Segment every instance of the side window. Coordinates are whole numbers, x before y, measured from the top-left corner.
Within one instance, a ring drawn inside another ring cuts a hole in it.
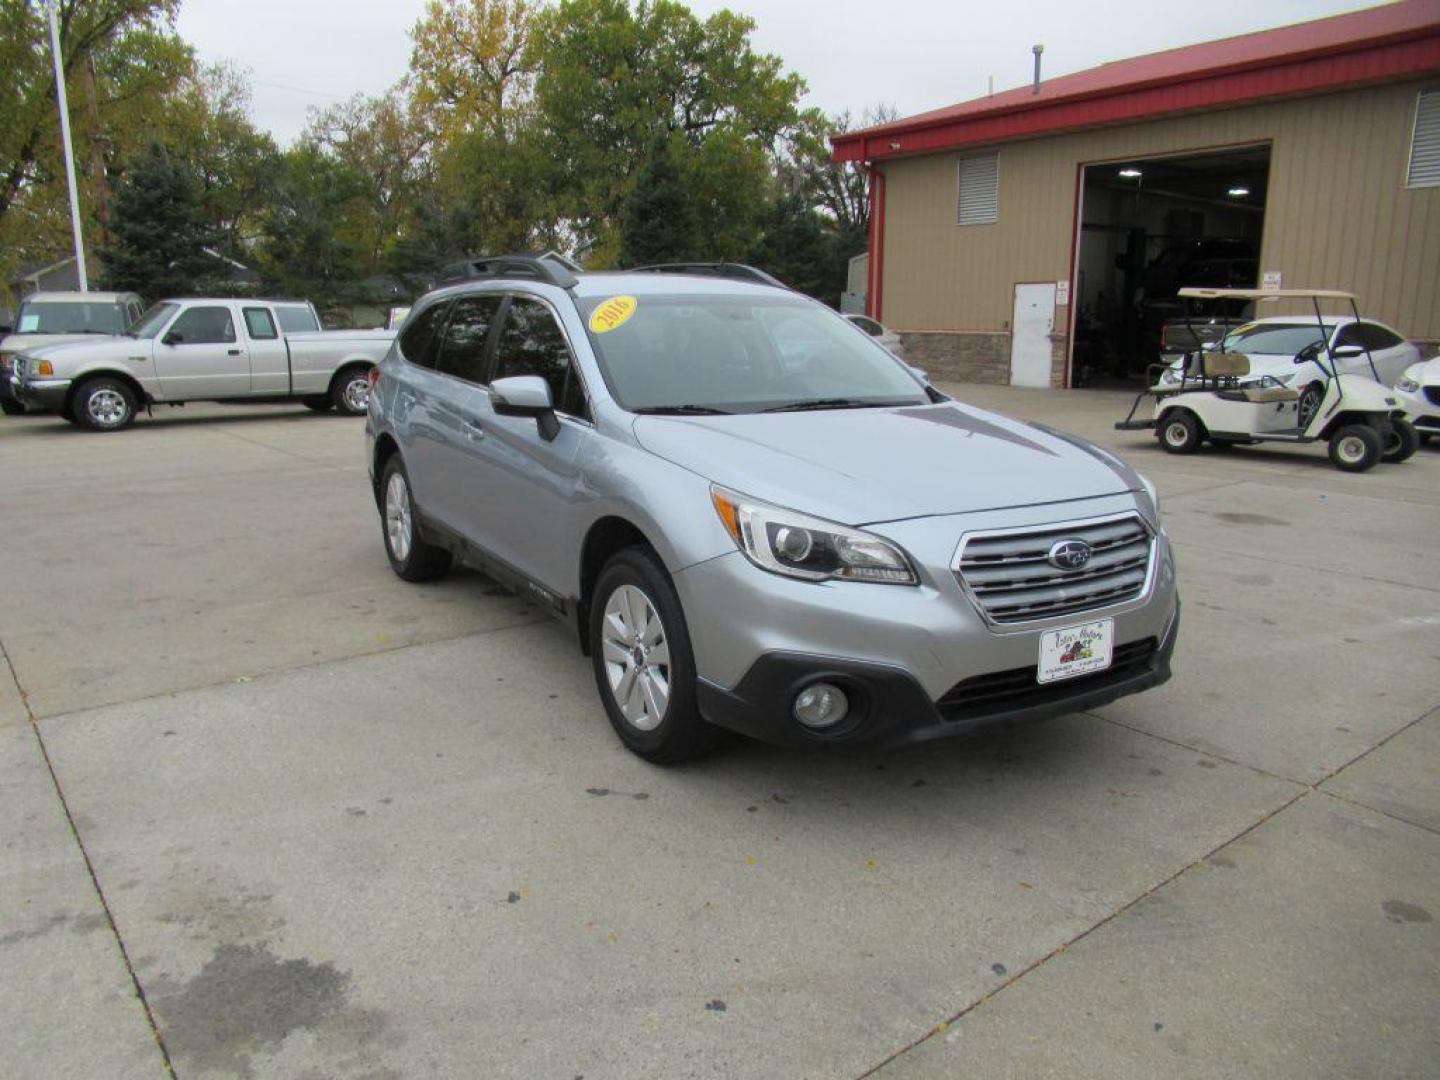
[[[1361,333],[1361,324],[1349,323],[1342,327],[1337,333],[1332,343],[1332,348],[1336,349],[1346,346],[1364,346]]]
[[[198,344],[232,343],[236,341],[235,329],[230,310],[225,307],[194,307],[183,312],[171,327],[166,337],[173,336],[179,344],[189,345]]]
[[[442,328],[451,305],[443,301],[433,305],[408,321],[398,340],[400,352],[409,363],[424,367],[434,367],[436,350],[438,346],[438,332]]]
[[[512,298],[498,341],[494,378],[528,375],[540,376],[548,382],[557,411],[576,416],[587,416],[582,386],[578,375],[574,373],[569,350],[562,332],[548,308],[539,301],[517,296]]]
[[[435,366],[439,371],[476,384],[483,384],[488,381],[486,346],[503,298],[498,295],[477,295],[461,298],[455,302],[451,316],[446,326]]]
[[[865,332],[868,336],[880,336],[882,332],[881,326],[872,320],[863,317],[855,316],[850,320],[856,325]]]
[[[1369,349],[1376,351],[1393,348],[1404,343],[1403,339],[1386,328],[1375,324],[1361,324],[1362,330],[1362,339]]]
[[[320,327],[314,313],[308,306],[294,305],[276,307],[276,312],[281,329],[286,333],[294,333],[318,331]]]
[[[243,313],[248,336],[255,340],[272,340],[277,338],[278,334],[273,320],[268,310],[261,308],[254,308],[248,307],[243,309]]]

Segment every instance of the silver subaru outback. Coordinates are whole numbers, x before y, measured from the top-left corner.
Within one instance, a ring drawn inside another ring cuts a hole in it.
[[[546,260],[505,257],[478,262],[475,278],[428,294],[411,313],[379,370],[366,425],[366,450],[390,563],[400,577],[416,582],[442,575],[456,559],[475,564],[568,622],[593,664],[600,699],[621,741],[655,762],[683,761],[710,749],[724,728],[776,743],[911,742],[1100,705],[1167,680],[1179,613],[1173,558],[1152,484],[1101,448],[1038,424],[1019,422],[951,400],[833,311],[790,290],[741,278],[641,272],[573,274]]]

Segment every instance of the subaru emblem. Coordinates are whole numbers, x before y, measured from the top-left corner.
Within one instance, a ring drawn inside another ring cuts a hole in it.
[[[1089,563],[1093,551],[1085,541],[1076,539],[1065,539],[1057,542],[1050,547],[1046,560],[1056,568],[1069,571],[1081,569]]]

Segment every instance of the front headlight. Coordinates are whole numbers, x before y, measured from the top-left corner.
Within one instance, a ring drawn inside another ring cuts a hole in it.
[[[714,485],[710,492],[716,512],[741,551],[758,567],[777,574],[812,581],[839,579],[852,581],[912,585],[919,581],[906,556],[896,547],[877,536],[756,500]]]
[[[1418,381],[1407,376],[1398,380],[1395,384],[1395,389],[1407,393],[1417,393],[1420,388]]]

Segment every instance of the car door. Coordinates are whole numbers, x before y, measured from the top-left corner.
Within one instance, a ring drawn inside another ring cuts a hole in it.
[[[201,400],[245,396],[250,392],[249,351],[237,332],[235,316],[230,305],[198,304],[185,308],[160,337],[154,351],[155,371],[167,400]]]
[[[537,296],[517,292],[508,299],[493,346],[492,380],[513,376],[536,375],[547,380],[560,422],[558,435],[551,441],[542,437],[535,417],[505,415],[495,410],[487,394],[472,405],[472,419],[483,431],[467,445],[472,462],[470,481],[457,487],[465,501],[462,513],[467,535],[483,536],[482,545],[505,564],[558,593],[571,571],[574,556],[573,511],[579,487],[578,460],[581,447],[593,434],[583,382],[574,361],[573,351],[553,307]]]
[[[262,305],[243,304],[241,308],[242,321],[250,361],[251,393],[255,395],[283,395],[290,393],[289,351],[286,342],[280,333],[272,309]]]
[[[455,443],[460,436],[458,425],[448,421],[440,405],[452,393],[447,381],[435,371],[435,361],[453,301],[445,298],[422,309],[397,338],[397,350],[402,361],[395,369],[394,422],[415,503],[425,517],[456,529],[453,515],[441,512],[445,496],[442,474],[448,474],[447,459],[453,455]]]

